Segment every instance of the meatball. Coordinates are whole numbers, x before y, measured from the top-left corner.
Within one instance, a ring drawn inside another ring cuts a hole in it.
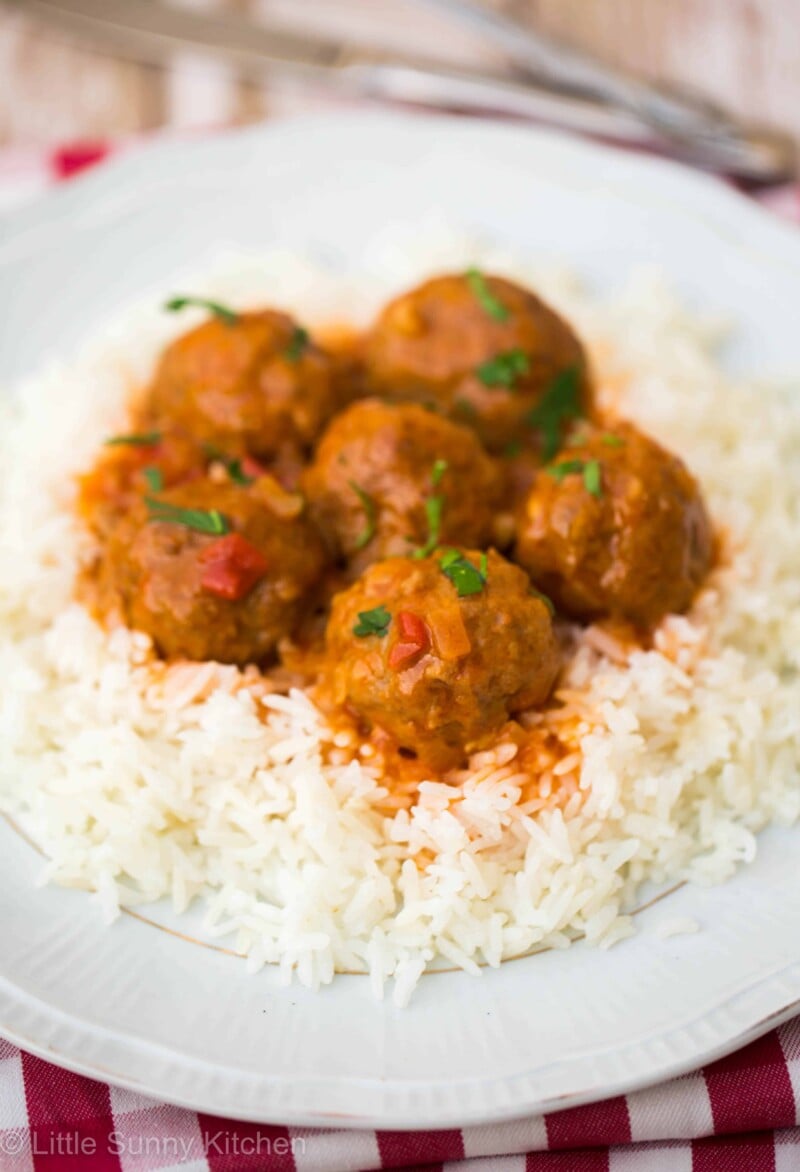
[[[250,454],[265,459],[277,456],[284,448],[309,449],[336,407],[335,363],[284,313],[265,311],[239,314],[231,323],[216,316],[179,338],[165,350],[150,389],[147,411],[154,423],[181,429],[234,455]]]
[[[583,427],[551,465],[539,471],[519,514],[516,559],[562,611],[582,620],[609,617],[627,620],[643,628],[656,624],[666,613],[686,610],[710,566],[713,552],[712,530],[699,487],[682,462],[630,425],[620,425],[612,431]]]
[[[533,590],[525,573],[492,550],[487,554],[449,550],[422,560],[396,558],[373,564],[355,585],[335,597],[327,631],[327,652],[334,700],[351,708],[368,725],[383,728],[404,749],[413,750],[424,763],[436,769],[456,766],[514,713],[547,700],[559,669],[559,652],[547,603]]]
[[[494,462],[485,454],[473,432],[413,404],[392,405],[366,399],[349,407],[330,424],[302,481],[312,513],[322,532],[329,536],[336,555],[351,560],[357,569],[382,558],[409,554],[414,547],[443,543],[482,546],[490,542],[495,511],[499,502],[500,482]]]
[[[178,433],[142,430],[110,438],[101,458],[93,469],[80,479],[80,506],[95,531],[102,534],[145,493],[156,488],[165,488],[203,477],[209,460],[207,453],[190,437]]]
[[[162,656],[245,664],[270,658],[279,640],[292,631],[313,594],[326,560],[320,537],[303,514],[302,498],[285,492],[270,476],[264,476],[247,486],[204,479],[161,492],[137,503],[111,531],[100,568],[100,585],[105,597],[119,604],[129,625],[150,635]]]
[[[366,375],[373,390],[386,398],[429,403],[453,418],[472,425],[490,450],[499,451],[516,440],[525,429],[533,412],[558,377],[570,373],[575,381],[575,404],[585,404],[588,397],[587,362],[580,342],[569,326],[533,293],[509,281],[472,270],[465,274],[436,277],[389,303],[364,341]]]

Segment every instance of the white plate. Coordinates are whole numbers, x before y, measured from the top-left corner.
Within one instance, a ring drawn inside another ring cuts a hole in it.
[[[641,914],[642,933],[605,954],[578,947],[512,962],[478,980],[456,972],[429,975],[406,1011],[373,1001],[365,978],[343,977],[321,995],[280,987],[273,970],[250,977],[238,959],[193,944],[129,917],[107,931],[86,894],[34,887],[40,861],[22,839],[0,823],[0,1033],[55,1062],[161,1098],[233,1117],[327,1126],[442,1127],[508,1118],[616,1093],[673,1075],[733,1048],[800,1008],[800,831],[766,833],[756,863],[718,890],[681,889],[667,899],[669,916],[695,916],[705,931],[662,942],[649,929],[665,905]],[[213,242],[248,248],[333,246],[357,266],[361,249],[391,220],[411,221],[437,210],[462,228],[571,265],[601,287],[612,286],[643,261],[660,265],[689,303],[735,316],[744,331],[729,360],[745,369],[777,372],[800,367],[796,318],[800,289],[800,238],[718,184],[665,163],[626,156],[531,130],[444,119],[412,119],[381,115],[294,122],[192,145],[166,146],[109,166],[0,224],[0,377],[4,384],[88,337],[109,314],[176,271],[194,267]]]

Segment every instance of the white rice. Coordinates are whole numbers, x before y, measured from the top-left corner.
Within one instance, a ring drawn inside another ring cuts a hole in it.
[[[694,934],[700,930],[699,922],[690,917],[673,917],[660,920],[656,926],[655,933],[658,938],[665,940],[680,935]]]
[[[149,304],[104,330],[100,345],[26,383],[2,428],[0,533],[0,807],[15,817],[47,854],[46,880],[95,891],[109,921],[123,907],[168,898],[178,913],[202,900],[207,936],[229,936],[254,970],[270,962],[311,988],[329,983],[337,970],[368,971],[377,996],[393,978],[394,999],[404,1005],[427,966],[441,961],[472,971],[537,947],[566,947],[577,935],[606,948],[635,930],[630,913],[642,882],[720,882],[756,854],[756,833],[770,821],[790,824],[800,817],[800,711],[797,672],[800,648],[800,399],[728,380],[714,359],[719,332],[687,316],[655,278],[638,279],[612,304],[596,303],[563,278],[537,272],[488,248],[417,232],[376,242],[355,273],[288,255],[229,259],[204,278],[154,291]],[[186,289],[244,306],[262,301],[285,305],[310,322],[365,320],[387,295],[431,271],[475,262],[532,281],[570,316],[592,349],[604,401],[677,451],[697,475],[733,556],[685,616],[666,619],[651,651],[626,656],[608,635],[594,628],[576,636],[576,652],[563,684],[566,709],[556,721],[575,748],[535,794],[515,763],[513,745],[477,756],[460,786],[424,782],[414,807],[393,812],[384,804],[391,790],[365,757],[323,765],[324,721],[304,694],[264,695],[253,674],[213,664],[154,667],[147,637],[124,630],[105,633],[71,597],[75,573],[86,539],[71,514],[72,474],[91,464],[102,438],[124,426],[126,397],[146,378],[160,346],[194,320],[158,312],[165,295]],[[666,932],[693,930],[683,921]]]

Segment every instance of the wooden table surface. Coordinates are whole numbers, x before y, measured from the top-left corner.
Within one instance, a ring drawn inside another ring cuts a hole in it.
[[[168,70],[116,59],[85,42],[60,34],[18,11],[0,10],[0,144],[36,144],[131,133],[163,126],[184,127],[255,120],[279,112],[321,105],[325,98],[286,91],[285,87],[245,85],[225,67],[191,54],[181,54]],[[691,85],[720,100],[737,113],[790,130],[800,142],[800,0],[493,0],[569,43],[588,48],[605,59],[659,80]],[[481,60],[482,47],[431,12],[421,0],[181,0],[194,8],[232,7],[241,11],[275,13],[289,22],[322,29],[344,29],[373,42],[440,50],[458,57]]]

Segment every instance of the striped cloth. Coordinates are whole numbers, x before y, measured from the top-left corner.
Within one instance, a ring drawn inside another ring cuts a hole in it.
[[[432,1132],[394,1132],[315,1130],[232,1122],[161,1103],[67,1072],[0,1040],[0,1172],[256,1172],[366,1172],[375,1168],[459,1172],[800,1172],[800,1018],[698,1072],[653,1088],[589,1105],[499,1125]],[[77,143],[48,151],[0,151],[0,211],[23,204],[52,185],[110,157],[141,148],[135,139],[116,143]],[[778,213],[800,222],[800,193],[794,186],[761,193],[760,200]]]
[[[431,1132],[313,1130],[232,1122],[170,1106],[66,1072],[0,1041],[0,1169],[4,1172],[49,1172],[69,1168],[79,1172],[360,1172],[373,1169],[427,1169],[431,1172],[743,1172],[798,1172],[800,1166],[800,1023],[797,1019],[701,1071],[656,1087],[585,1106],[504,1124]]]

